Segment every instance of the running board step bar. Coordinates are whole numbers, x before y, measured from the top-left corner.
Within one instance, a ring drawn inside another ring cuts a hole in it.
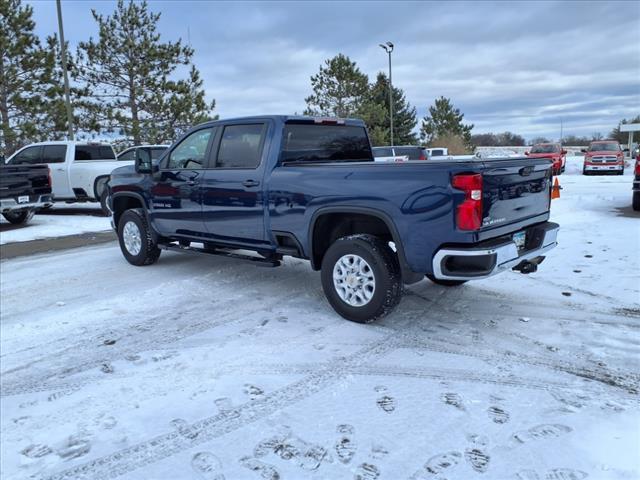
[[[226,257],[249,262],[257,266],[271,268],[281,266],[280,258],[267,258],[235,253],[232,251],[217,248],[213,250],[209,250],[202,248],[197,248],[189,246],[183,246],[175,244],[158,244],[158,248],[163,250],[174,251],[199,255],[201,254]]]

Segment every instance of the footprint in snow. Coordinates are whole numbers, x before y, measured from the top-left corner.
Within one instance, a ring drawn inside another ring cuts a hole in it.
[[[49,454],[52,453],[51,448],[46,445],[40,444],[31,444],[23,449],[20,453],[25,456],[29,458],[40,458]]]
[[[572,428],[561,424],[543,424],[531,428],[525,431],[516,432],[513,436],[514,439],[520,443],[525,443],[537,439],[556,438],[572,431]]]
[[[239,461],[242,466],[260,474],[260,477],[265,480],[278,480],[281,478],[279,473],[274,466],[268,464],[254,458],[247,456],[246,457],[242,457]]]
[[[244,389],[243,388],[244,393],[248,395],[252,401],[258,399],[264,395],[264,391],[260,388],[256,386],[249,384],[245,384]]]
[[[459,464],[462,458],[462,454],[456,451],[452,451],[441,454],[436,455],[428,459],[423,468],[429,473],[436,475]]]
[[[220,413],[226,413],[234,409],[231,400],[226,397],[222,397],[215,400],[214,399],[214,403],[218,409]]]
[[[191,464],[192,468],[200,475],[200,477],[206,480],[226,480],[222,472],[222,465],[218,457],[209,452],[198,452],[192,457]]]
[[[395,398],[388,394],[385,394],[389,391],[386,386],[377,386],[373,389],[378,393],[383,394],[376,400],[377,406],[387,413],[391,413],[395,410],[396,406],[396,402]]]
[[[444,393],[441,397],[443,402],[456,408],[461,410],[465,410],[462,398],[459,394],[452,392],[448,393]]]
[[[503,424],[508,422],[510,418],[509,413],[501,408],[496,406],[490,406],[487,411],[490,419],[494,422],[499,424]]]
[[[478,448],[470,448],[465,450],[464,456],[468,463],[470,463],[473,469],[479,473],[483,473],[487,470],[490,460],[490,456]]]
[[[534,470],[528,469],[517,472],[516,477],[517,480],[582,480],[588,477],[588,473],[581,471],[568,468],[559,468],[557,469],[551,469],[540,475]]]
[[[357,449],[357,445],[352,438],[354,434],[354,427],[347,424],[337,426],[337,431],[341,436],[337,441],[335,445],[335,450],[339,460],[341,463],[346,464],[350,463],[355,454]]]
[[[70,436],[62,446],[56,450],[56,454],[62,459],[67,460],[78,458],[87,454],[91,448],[91,444],[88,440],[78,436]]]
[[[375,480],[380,476],[380,472],[379,468],[375,465],[367,463],[361,463],[356,470],[354,477],[354,480]]]

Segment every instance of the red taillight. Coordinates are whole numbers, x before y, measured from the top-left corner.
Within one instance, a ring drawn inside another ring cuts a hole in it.
[[[482,224],[482,174],[461,174],[453,177],[452,182],[453,188],[465,191],[465,200],[457,207],[456,216],[456,223],[458,228],[462,230],[479,230]]]
[[[639,176],[640,176],[640,158],[638,158],[635,164],[634,175]]]
[[[51,171],[49,167],[48,168],[48,186],[50,187],[52,186]]]
[[[425,155],[426,154],[422,154],[419,156],[419,160],[425,160],[427,159]]]

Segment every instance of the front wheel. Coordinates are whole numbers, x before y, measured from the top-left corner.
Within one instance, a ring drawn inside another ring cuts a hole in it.
[[[149,265],[155,263],[159,258],[161,251],[154,240],[146,217],[142,209],[128,209],[121,216],[118,225],[118,237],[121,250],[126,260],[133,265],[140,266]]]
[[[443,286],[452,287],[459,286],[467,282],[466,280],[447,280],[437,279],[437,278],[430,274],[426,274],[426,278],[427,278],[432,282],[439,285]]]
[[[19,225],[27,223],[33,216],[35,212],[34,210],[21,210],[17,211],[10,211],[3,214],[4,218],[12,224]]]
[[[321,277],[323,289],[329,302],[336,312],[346,319],[359,323],[369,323],[390,313],[400,301],[402,293],[402,281],[399,263],[395,254],[384,240],[371,235],[362,234],[339,238],[329,248],[323,258],[321,269]]]

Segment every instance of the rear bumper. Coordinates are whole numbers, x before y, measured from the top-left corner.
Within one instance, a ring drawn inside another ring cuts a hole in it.
[[[465,280],[486,278],[517,266],[521,263],[542,256],[557,245],[557,234],[559,230],[559,225],[552,222],[545,222],[526,229],[527,240],[523,251],[519,251],[514,241],[510,240],[491,240],[468,247],[448,247],[438,250],[433,259],[433,273],[436,278],[446,280]]]
[[[49,194],[45,195],[31,195],[27,201],[19,202],[20,197],[11,198],[0,199],[0,212],[4,213],[17,210],[32,209],[38,209],[47,207],[53,205],[52,195]]]

